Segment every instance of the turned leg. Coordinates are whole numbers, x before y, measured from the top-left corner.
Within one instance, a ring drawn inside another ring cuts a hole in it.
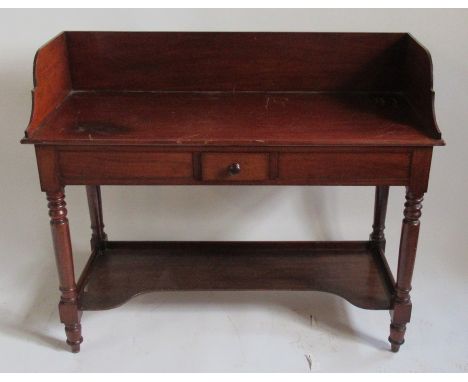
[[[67,338],[67,342],[71,347],[73,353],[79,352],[82,340],[80,320],[81,318],[81,312],[78,307],[77,292],[75,281],[72,251],[66,205],[64,191],[56,192],[46,192],[47,196],[51,228],[55,254],[59,278],[61,297],[59,305],[59,312],[61,321],[65,326],[65,330]]]
[[[404,342],[404,337],[406,329],[406,324],[410,321],[412,304],[410,298],[411,282],[415,260],[419,232],[421,211],[423,198],[423,193],[414,193],[407,189],[406,196],[406,200],[402,225],[399,253],[397,276],[396,286],[389,339],[392,351],[396,353]]]
[[[373,224],[372,226],[373,230],[370,236],[370,240],[378,244],[380,248],[385,249],[385,237],[384,233],[387,208],[388,197],[389,191],[389,186],[377,186],[375,192],[374,217]]]
[[[96,248],[100,249],[104,249],[105,241],[107,240],[107,236],[104,230],[103,215],[102,208],[101,191],[99,185],[87,185],[86,189],[89,209],[91,224],[92,233],[91,244],[92,249]]]

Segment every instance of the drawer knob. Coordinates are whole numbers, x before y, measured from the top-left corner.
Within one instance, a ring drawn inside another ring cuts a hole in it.
[[[230,176],[240,173],[241,169],[241,168],[239,163],[232,163],[228,168],[228,172]]]

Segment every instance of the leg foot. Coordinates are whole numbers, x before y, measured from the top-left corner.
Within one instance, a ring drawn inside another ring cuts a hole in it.
[[[81,326],[80,321],[82,312],[77,309],[77,306],[74,302],[73,304],[60,302],[59,306],[59,310],[60,314],[61,322],[65,324],[65,331],[67,339],[66,343],[70,346],[73,353],[76,353],[80,351],[80,345],[83,341],[83,338],[81,334]]]
[[[399,351],[401,345],[403,345],[405,341],[404,342],[404,337],[406,329],[406,325],[401,325],[391,324],[390,327],[390,335],[388,339],[391,345],[391,351],[395,353]]]
[[[82,343],[83,339],[81,335],[81,326],[79,323],[78,325],[72,326],[67,326],[66,325],[65,330],[67,337],[66,343],[71,347],[72,354],[73,353],[78,353],[80,350],[80,344]]]
[[[79,353],[80,351],[80,344],[74,344],[76,345],[71,345],[71,352],[74,353]]]
[[[400,347],[400,345],[398,344],[393,344],[392,342],[391,347],[391,351],[395,353],[397,353],[399,351]]]
[[[65,333],[67,338],[66,343],[70,346],[73,353],[76,353],[80,351],[80,345],[83,341],[83,338],[81,334],[81,324],[80,324],[82,312],[78,309],[77,300],[72,298],[67,301],[69,294],[63,291],[62,292],[61,302],[59,304],[59,310],[60,318],[61,322],[65,325]]]
[[[72,353],[78,353],[80,350],[80,344],[82,343],[83,339],[80,334],[77,335],[79,336],[78,340],[73,341],[73,342],[68,339],[67,338],[66,342],[71,348]],[[71,336],[70,331],[74,331],[77,329],[73,328],[66,327],[65,330],[68,338],[70,338],[72,335]],[[81,332],[81,327],[79,324],[80,328],[79,327],[78,331]]]

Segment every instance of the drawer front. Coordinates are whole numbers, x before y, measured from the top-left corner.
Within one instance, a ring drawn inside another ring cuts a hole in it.
[[[203,153],[201,159],[202,181],[222,181],[226,182],[251,181],[263,181],[269,179],[269,153]]]
[[[292,181],[308,183],[345,185],[360,184],[386,183],[391,184],[405,184],[409,178],[410,160],[410,154],[406,152],[379,153],[375,152],[318,152],[314,153],[283,153],[279,155],[278,170],[279,181]]]
[[[174,180],[193,180],[192,154],[187,152],[168,153],[164,152],[134,152],[108,151],[104,152],[90,151],[60,151],[59,156],[59,164],[61,177],[68,184],[88,184],[96,182],[96,184],[143,184],[152,181],[167,180],[169,183]]]

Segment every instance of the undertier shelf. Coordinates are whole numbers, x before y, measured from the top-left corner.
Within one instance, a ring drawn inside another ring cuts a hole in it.
[[[329,292],[341,296],[356,306],[369,309],[391,309],[393,288],[392,277],[376,246],[366,241],[346,242],[107,242],[105,249],[93,256],[81,279],[79,301],[82,310],[96,310],[107,309],[121,305],[132,297],[149,291],[238,290],[308,290]]]

